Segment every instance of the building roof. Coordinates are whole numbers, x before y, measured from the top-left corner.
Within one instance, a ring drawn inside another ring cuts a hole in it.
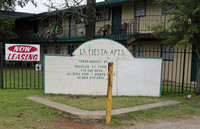
[[[33,15],[35,14],[30,13],[18,12],[10,11],[6,11],[0,10],[0,12],[1,12],[3,16],[10,17],[18,19],[19,18],[28,17]]]
[[[98,6],[109,5],[123,2],[127,2],[129,0],[108,0],[110,1],[105,1],[96,3],[97,8]],[[45,13],[42,13],[31,15],[24,17],[20,17],[23,18],[35,18],[46,15],[47,13],[48,12],[43,12]],[[60,13],[64,12],[62,11],[66,11],[69,9],[67,9],[58,11]],[[85,8],[88,6],[84,5],[82,6],[81,7],[81,8]]]
[[[96,6],[106,5],[118,3],[123,2],[129,1],[127,0],[110,0],[108,1],[100,2],[96,3]]]

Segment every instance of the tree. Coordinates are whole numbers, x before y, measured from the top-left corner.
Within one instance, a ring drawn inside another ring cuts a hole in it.
[[[169,22],[170,22],[170,26],[166,28],[165,26],[160,25],[153,27],[154,31],[154,35],[159,38],[162,38],[164,43],[170,44],[174,46],[184,47],[190,47],[195,44],[196,48],[194,51],[195,51],[198,57],[198,61],[197,84],[195,91],[196,95],[200,95],[200,19],[200,1],[198,0],[155,0],[155,2],[165,9],[165,13],[166,11],[170,17]]]
[[[16,19],[6,17],[1,14],[1,11],[0,13],[0,42],[8,42],[12,39],[17,38],[17,36],[13,31],[15,20]],[[0,10],[13,11],[15,10],[15,6],[18,6],[16,5],[23,7],[29,2],[33,3],[32,4],[36,6],[38,4],[33,1],[35,0],[1,0],[0,3]]]
[[[96,0],[87,0],[87,7],[86,14],[87,18],[85,19],[87,19],[86,30],[86,40],[90,40],[95,38],[95,34],[96,18]]]
[[[24,7],[28,2],[30,2],[35,6],[37,6],[37,3],[33,0],[1,0],[0,3],[0,8],[1,10],[5,10],[14,11],[16,6]]]
[[[9,18],[1,16],[1,13],[0,15],[0,42],[8,42],[12,39],[13,39],[17,38],[17,36],[13,31],[14,24],[15,20],[13,18]]]

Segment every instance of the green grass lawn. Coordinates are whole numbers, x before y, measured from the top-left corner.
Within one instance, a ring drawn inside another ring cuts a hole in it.
[[[167,107],[150,109],[148,110],[143,110],[130,113],[127,114],[123,116],[113,116],[113,119],[117,119],[118,121],[125,120],[138,120],[136,121],[145,120],[159,119],[168,118],[179,118],[186,117],[191,115],[198,114],[200,113],[200,96],[194,96],[196,95],[189,93],[192,95],[192,99],[191,100],[187,100],[186,98],[186,94],[172,94],[164,95],[160,98],[166,100],[173,100],[181,102],[181,104]]]
[[[131,113],[121,116],[113,116],[113,119],[124,120],[131,120],[129,119],[136,120],[150,120],[156,118],[176,118],[183,117],[189,115],[195,114],[196,113],[200,113],[200,96],[196,96],[192,93],[187,93],[192,95],[193,96],[191,100],[187,100],[186,98],[186,94],[166,94],[159,98],[153,97],[142,97],[134,96],[136,97],[124,96],[114,96],[112,100],[112,109],[116,109],[130,107],[146,104],[153,103],[161,101],[170,100],[180,101],[182,103],[181,104],[173,106],[161,108],[157,108],[153,109],[139,111]],[[105,110],[106,108],[106,96],[83,96],[63,95],[53,95],[49,94],[51,95],[40,95],[41,97],[65,104],[81,109],[94,111],[95,110]]]
[[[112,104],[112,109],[116,109],[120,108],[131,107],[138,105],[146,104],[151,103],[168,100],[173,100],[181,102],[181,104],[167,107],[159,108],[144,110],[133,112],[120,116],[114,116],[112,117],[113,121],[117,121],[119,123],[120,121],[129,120],[135,120],[137,121],[146,120],[148,121],[153,119],[172,118],[177,118],[184,117],[200,113],[200,96],[196,96],[192,93],[186,93],[192,95],[192,99],[191,100],[187,100],[186,98],[186,94],[166,94],[159,98],[151,97],[140,97],[136,96],[136,97],[121,96],[113,97]],[[106,108],[106,97],[104,96],[97,96],[99,97],[93,96],[82,96],[62,95],[40,95],[41,97],[49,99],[58,102],[76,107],[80,109],[89,110],[105,110]]]
[[[62,116],[60,112],[50,108],[42,104],[26,99],[27,96],[38,96],[52,100],[62,103],[68,104],[81,109],[90,110],[105,110],[106,106],[106,96],[89,96],[57,95],[44,95],[42,90],[0,90],[0,129],[9,128],[55,128],[55,121],[63,119],[67,119]],[[176,118],[185,117],[196,114],[200,114],[200,96],[196,96],[192,93],[192,100],[187,100],[184,94],[168,94],[163,96],[159,98],[149,97],[128,97],[124,96],[118,97],[113,97],[112,105],[113,109],[128,107],[150,103],[152,103],[167,100],[175,100],[183,103],[178,105],[168,107],[151,109],[138,111],[130,113],[120,116],[113,116],[112,118],[113,122],[122,123],[127,120],[134,120],[138,121],[143,120],[151,120],[157,118]]]
[[[61,113],[55,110],[48,108],[48,107],[38,103],[26,99],[27,96],[34,95],[38,95],[43,94],[43,91],[39,90],[0,90],[0,129],[28,129],[45,128],[50,126],[51,127],[55,126],[54,122],[59,119],[66,119],[62,117]]]
[[[92,111],[99,110],[106,110],[106,96],[94,96],[76,95],[55,95],[49,94],[51,95],[46,94],[48,95],[41,95],[39,96],[50,100],[69,105],[80,109]],[[112,99],[112,109],[116,109],[130,107],[146,104],[159,102],[164,100],[165,99],[153,97],[141,97],[135,96],[137,97],[125,96],[113,96]]]

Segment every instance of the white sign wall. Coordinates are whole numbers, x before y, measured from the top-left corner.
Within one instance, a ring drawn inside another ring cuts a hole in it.
[[[45,56],[45,93],[53,93],[76,94],[99,95],[105,95],[107,87],[107,78],[108,62],[113,62],[114,64],[113,90],[113,95],[116,95],[117,82],[116,81],[117,69],[117,65],[116,61],[124,59],[133,59],[133,57],[126,47],[116,42],[111,40],[101,39],[96,39],[98,40],[93,40],[85,43],[75,50],[72,57],[62,56],[61,57],[57,56]]]
[[[122,60],[118,61],[118,95],[141,96],[155,96],[159,97],[161,92],[161,84],[162,64],[162,60],[160,59],[137,59],[133,60]]]
[[[74,94],[97,95],[107,95],[107,82],[108,62],[113,62],[114,66],[113,89],[113,95],[118,95],[119,93],[124,94],[121,92],[119,92],[119,88],[124,86],[119,86],[118,78],[118,61],[124,60],[128,61],[129,60],[135,60],[129,51],[122,45],[114,41],[105,39],[96,39],[98,40],[93,40],[85,43],[75,50],[72,56],[45,55],[45,62],[44,66],[45,70],[45,93],[51,93]],[[131,66],[125,66],[128,68],[134,68]],[[134,78],[131,75],[130,78]],[[121,68],[121,64],[120,67]]]

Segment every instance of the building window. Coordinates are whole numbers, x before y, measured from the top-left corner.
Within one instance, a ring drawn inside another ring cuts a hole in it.
[[[143,46],[141,45],[134,45],[133,49],[133,53],[134,57],[143,57]]]
[[[41,20],[43,28],[44,27],[48,27],[49,25],[49,17],[47,17]]]
[[[96,21],[110,20],[109,19],[109,10],[104,8],[99,8],[101,9],[97,9],[96,12]]]
[[[136,0],[134,4],[135,6],[134,5],[135,10],[135,17],[145,16],[146,14],[146,0],[137,0],[137,2]]]
[[[173,59],[173,47],[170,46],[172,45],[168,45],[166,46],[162,46],[161,49],[162,52],[161,55],[163,59],[164,60],[168,61],[172,61]]]

